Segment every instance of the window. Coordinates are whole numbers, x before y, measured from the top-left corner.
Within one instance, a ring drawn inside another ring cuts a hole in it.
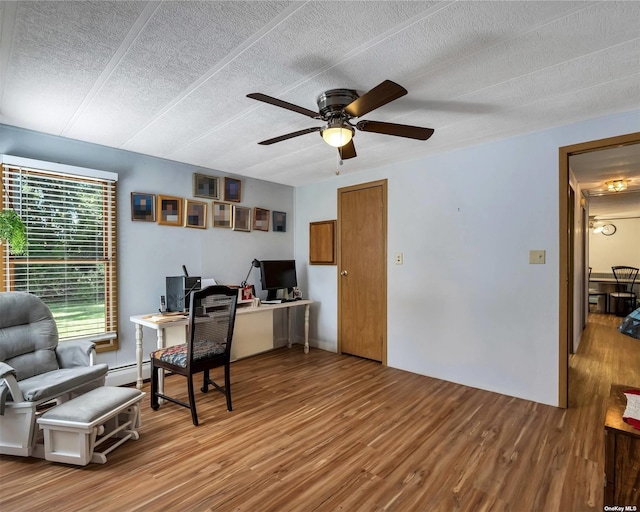
[[[0,257],[2,264],[2,279],[0,291],[23,291],[35,294],[43,300],[52,311],[58,328],[60,340],[84,338],[95,342],[97,351],[117,350],[118,346],[117,331],[116,216],[116,174],[50,163],[6,156],[2,157],[2,193],[0,197],[0,208],[15,210],[27,227],[27,249],[23,255],[12,255],[4,243],[0,245]]]

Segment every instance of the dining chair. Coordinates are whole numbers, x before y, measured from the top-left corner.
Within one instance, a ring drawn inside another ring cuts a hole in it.
[[[210,385],[225,396],[228,411],[232,410],[230,374],[230,358],[235,320],[238,290],[223,286],[212,286],[191,293],[189,316],[189,331],[186,343],[157,350],[151,353],[151,409],[158,410],[161,398],[190,409],[194,426],[198,425],[193,379],[194,374],[203,372],[203,385],[200,391],[207,393]],[[159,391],[159,372],[164,369],[187,378],[188,403]],[[218,367],[224,367],[224,386],[219,385],[210,378],[210,370]]]
[[[625,316],[636,307],[637,296],[633,289],[638,274],[639,268],[628,266],[612,266],[612,270],[616,281],[616,291],[610,293],[610,301],[615,298],[615,312],[616,316]]]
[[[592,304],[591,300],[592,296],[597,301],[594,303],[598,308],[598,312],[603,311],[599,309],[599,297],[604,297],[605,301],[604,313],[609,313],[609,292],[603,291],[598,288],[593,288],[589,287],[588,292],[588,298],[589,304]],[[589,285],[591,284],[590,282],[592,270],[592,267],[589,267],[588,278],[589,276]]]

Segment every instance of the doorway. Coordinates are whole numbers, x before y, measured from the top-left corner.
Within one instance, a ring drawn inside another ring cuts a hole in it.
[[[338,352],[357,356],[378,361],[385,365],[387,361],[387,285],[386,281],[387,213],[387,179],[338,189],[338,337]]]
[[[568,398],[569,384],[568,380],[569,356],[569,348],[574,341],[570,337],[573,322],[574,300],[572,291],[574,287],[574,274],[572,270],[574,266],[573,255],[573,247],[571,239],[575,227],[570,225],[569,190],[569,158],[573,155],[633,144],[640,144],[640,132],[582,143],[559,148],[559,360],[559,385],[558,406],[564,408],[568,408]]]

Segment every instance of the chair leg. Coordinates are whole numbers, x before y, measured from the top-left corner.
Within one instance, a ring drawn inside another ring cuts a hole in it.
[[[159,410],[158,389],[158,375],[157,373],[159,369],[155,366],[152,357],[150,364],[151,391],[150,401],[152,410]]]
[[[210,377],[209,370],[205,370],[203,373],[203,385],[201,389],[202,393],[207,393],[210,381]]]
[[[194,392],[193,379],[193,375],[191,374],[187,376],[188,386],[189,401],[192,419],[194,426],[198,426],[198,422]]]
[[[230,378],[230,365],[228,361],[224,366],[225,376],[225,394],[227,403],[227,407],[228,411],[232,411],[231,391]]]

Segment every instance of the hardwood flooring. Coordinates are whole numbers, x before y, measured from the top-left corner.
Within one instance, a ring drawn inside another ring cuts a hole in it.
[[[221,393],[197,394],[200,427],[193,427],[188,410],[168,403],[154,413],[145,396],[140,440],[128,441],[109,455],[106,465],[91,464],[85,468],[20,457],[0,456],[0,510],[15,512],[37,510],[80,511],[417,511],[462,511],[573,512],[602,510],[604,471],[604,415],[611,382],[640,387],[640,342],[615,331],[619,317],[592,314],[578,350],[570,359],[570,409],[563,410],[392,369],[370,361],[313,349],[306,356],[300,345],[233,363],[232,368],[233,413],[227,412]],[[185,380],[180,376],[166,378],[167,389],[186,395]]]

